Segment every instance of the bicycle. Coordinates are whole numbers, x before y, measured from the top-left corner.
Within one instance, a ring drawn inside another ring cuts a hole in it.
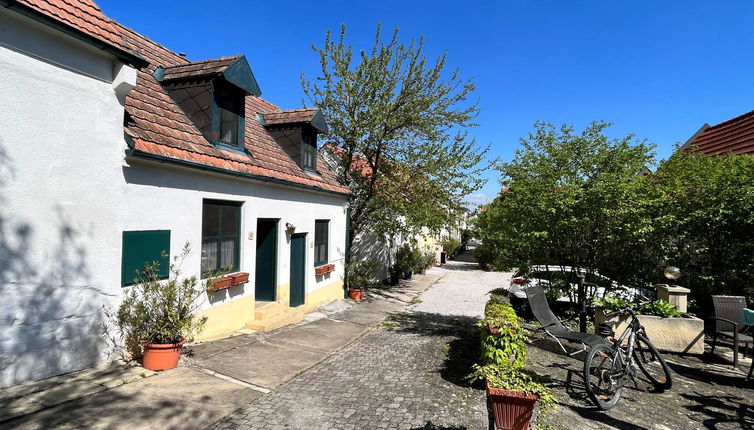
[[[607,410],[611,408],[619,401],[625,382],[630,378],[637,387],[637,368],[650,380],[656,391],[663,391],[671,388],[672,380],[669,367],[655,347],[650,342],[643,327],[633,311],[641,305],[637,304],[606,315],[607,319],[618,315],[629,314],[631,318],[627,328],[623,332],[619,338],[615,339],[614,322],[601,327],[602,334],[608,338],[609,342],[593,347],[588,354],[584,364],[584,380],[587,392],[592,401],[602,410]]]

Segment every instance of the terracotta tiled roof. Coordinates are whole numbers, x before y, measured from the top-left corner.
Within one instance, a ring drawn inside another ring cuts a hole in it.
[[[373,171],[367,160],[363,155],[359,154],[355,154],[352,160],[351,165],[351,169],[355,172],[360,172],[363,177],[367,178],[371,175]],[[345,150],[342,148],[331,142],[324,145],[325,148],[333,154],[342,160],[346,155]]]
[[[287,155],[283,149],[254,117],[255,113],[268,113],[281,112],[278,107],[254,95],[246,95],[245,148],[250,155],[217,149],[207,141],[196,126],[184,113],[152,74],[157,67],[178,71],[193,70],[193,66],[201,63],[192,63],[166,48],[128,28],[115,23],[125,40],[143,57],[148,61],[149,65],[138,72],[137,85],[126,98],[126,110],[130,118],[125,128],[126,132],[133,140],[135,155],[155,156],[226,171],[231,174],[246,175],[339,193],[351,193],[348,189],[340,185],[335,174],[320,156],[317,165],[320,175],[306,173]],[[204,62],[208,65],[218,66],[229,58]]]
[[[224,57],[217,59],[212,59],[199,62],[193,62],[186,64],[181,64],[164,68],[164,81],[179,79],[190,77],[205,76],[211,76],[218,75],[229,67],[233,63],[240,58],[240,55],[230,57]]]
[[[754,111],[752,111],[713,126],[704,125],[684,146],[685,149],[695,145],[697,151],[710,155],[730,153],[739,154],[754,154]]]
[[[276,112],[266,113],[264,115],[264,120],[267,125],[300,123],[310,122],[318,110],[316,109],[297,109],[295,110],[284,110]]]
[[[133,52],[131,48],[123,39],[119,31],[110,19],[106,17],[96,4],[90,0],[16,0],[17,2],[68,26],[119,49],[129,53]]]

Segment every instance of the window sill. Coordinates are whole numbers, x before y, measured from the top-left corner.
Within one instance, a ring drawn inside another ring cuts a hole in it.
[[[316,276],[322,276],[327,273],[334,272],[335,268],[334,264],[327,264],[321,266],[315,267],[315,272]]]

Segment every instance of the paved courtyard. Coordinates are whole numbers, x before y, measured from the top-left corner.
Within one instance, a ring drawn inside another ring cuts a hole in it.
[[[303,428],[318,429],[354,429],[377,428],[408,429],[489,429],[484,392],[463,380],[469,368],[479,356],[479,341],[477,328],[472,324],[482,316],[487,291],[507,282],[504,274],[474,270],[477,265],[462,257],[443,267],[444,276],[428,290],[404,313],[396,314],[336,355],[241,409],[225,420],[217,424],[216,429],[248,428],[253,429]]]
[[[215,425],[214,429],[304,429],[490,429],[484,391],[480,386],[469,384],[464,378],[479,355],[478,329],[472,324],[482,316],[487,291],[508,283],[509,275],[477,270],[470,257],[462,257],[441,269],[444,276],[429,289],[406,311],[395,315],[337,354],[270,393],[261,397]],[[548,375],[560,405],[547,423],[552,429],[636,429],[640,430],[723,429],[754,429],[754,384],[744,382],[742,370],[734,370],[722,359],[708,356],[686,357],[666,354],[675,378],[673,390],[665,393],[651,393],[643,383],[626,388],[621,402],[609,412],[598,411],[586,398],[581,380],[582,356],[570,358],[559,352],[551,341],[534,335],[529,348],[528,367],[543,375]],[[344,315],[346,321],[355,315]]]

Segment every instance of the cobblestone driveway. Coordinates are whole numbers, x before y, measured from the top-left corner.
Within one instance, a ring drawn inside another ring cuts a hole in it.
[[[470,387],[463,380],[470,366],[479,357],[478,332],[473,323],[482,312],[487,290],[504,285],[505,275],[474,270],[475,264],[461,260],[445,265],[445,276],[421,296],[422,300],[405,313],[394,316],[334,356],[238,411],[217,425],[216,429],[246,428],[251,429],[363,429],[367,428],[414,429],[487,429],[489,425],[484,392]]]

